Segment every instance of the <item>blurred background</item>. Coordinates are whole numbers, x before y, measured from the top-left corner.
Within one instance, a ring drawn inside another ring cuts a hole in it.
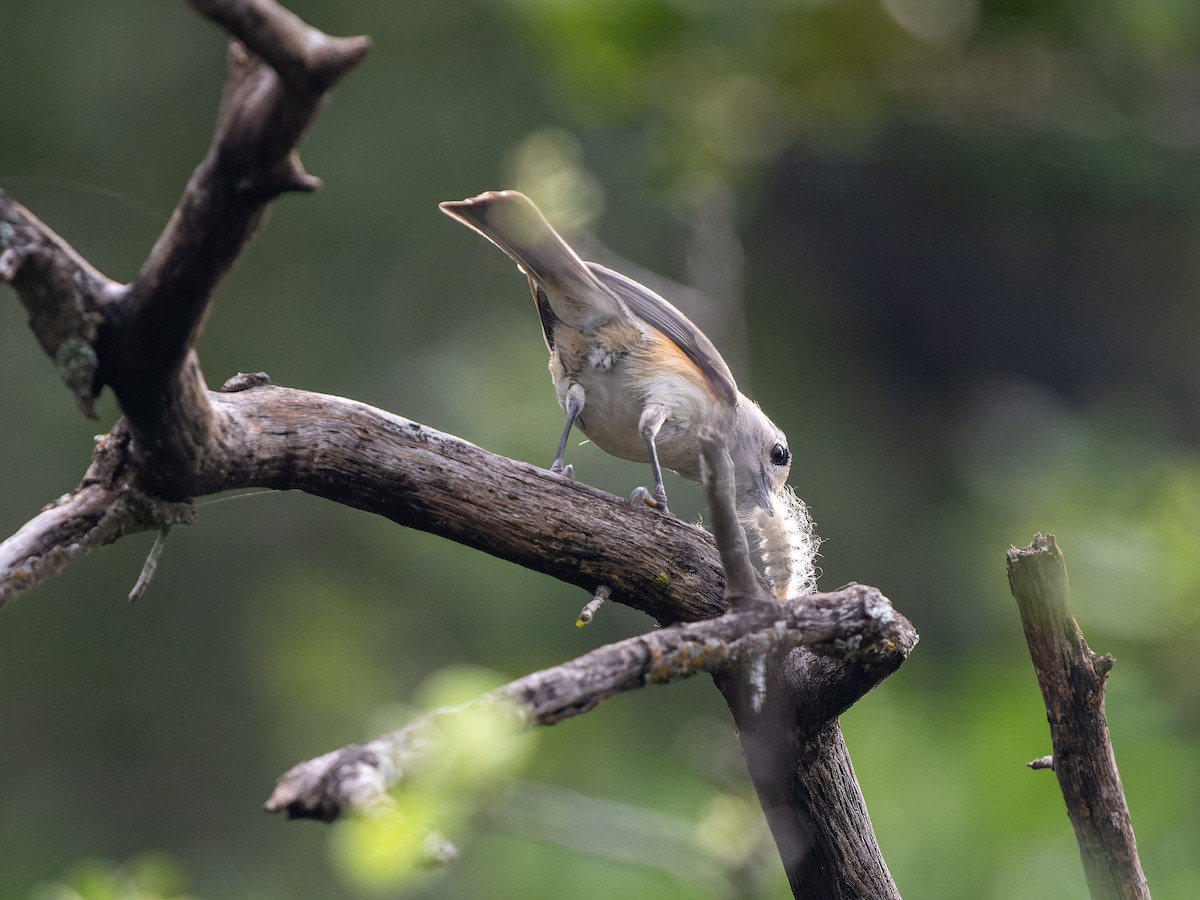
[[[1050,750],[1043,709],[1005,577],[1005,550],[1052,531],[1067,555],[1075,612],[1093,649],[1117,656],[1106,706],[1148,883],[1158,898],[1192,897],[1200,880],[1200,667],[1194,649],[1200,579],[1200,7],[1191,0],[603,0],[297,0],[290,7],[329,33],[372,35],[375,51],[340,87],[302,152],[322,191],[285,198],[221,289],[199,349],[209,383],[261,369],[283,384],[357,398],[519,459],[548,465],[561,425],[525,280],[497,250],[437,212],[438,201],[519,186],[593,257],[648,281],[695,317],[724,352],[742,386],[791,437],[793,480],[823,535],[822,587],[857,581],[880,586],[923,635],[911,662],[842,719],[883,852],[906,897],[1085,898],[1084,880],[1055,779],[1024,764]],[[437,539],[296,493],[206,503],[195,526],[172,533],[153,584],[136,607],[125,602],[153,539],[138,535],[93,555],[0,613],[0,897],[784,897],[788,892],[742,771],[727,712],[708,679],[637,692],[536,736],[501,778],[462,802],[446,830],[464,854],[448,871],[411,878],[349,832],[261,813],[276,776],[299,760],[369,736],[470,685],[518,676],[653,626],[645,616],[611,604],[579,632],[580,591]],[[112,278],[132,279],[207,145],[223,77],[225,37],[183,3],[158,0],[7,0],[0,9],[0,183]],[[80,479],[93,439],[120,415],[106,393],[97,424],[82,419],[31,335],[11,291],[0,290],[0,532],[7,535]],[[624,496],[649,473],[584,445],[568,451],[580,478]],[[702,512],[698,487],[669,481],[673,510],[692,519]]]

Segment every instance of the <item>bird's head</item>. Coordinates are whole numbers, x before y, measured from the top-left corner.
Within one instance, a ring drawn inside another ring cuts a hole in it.
[[[740,517],[747,518],[762,512],[772,514],[776,505],[775,500],[783,491],[790,470],[792,458],[785,435],[761,410],[757,404],[739,395],[736,423],[732,433],[728,438],[728,447],[735,472],[737,509]]]

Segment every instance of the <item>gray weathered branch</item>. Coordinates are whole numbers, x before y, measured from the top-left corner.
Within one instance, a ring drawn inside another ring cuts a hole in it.
[[[917,633],[906,619],[893,611],[881,609],[880,620],[887,620],[886,636],[848,638],[841,657],[819,652],[815,645],[774,643],[713,671],[714,680],[731,709],[748,769],[795,895],[810,900],[898,900],[900,896],[880,850],[836,718],[902,664],[917,643]],[[728,455],[706,435],[702,456],[715,537],[728,577],[727,594],[736,610],[770,608],[772,600],[755,578],[743,530],[737,524],[733,500],[732,467]],[[818,604],[816,594],[798,601]]]
[[[497,456],[452,436],[350,400],[273,386],[264,375],[237,376],[220,391],[207,390],[193,346],[215,288],[280,192],[318,187],[298,161],[297,150],[327,91],[367,53],[366,38],[331,38],[311,28],[271,0],[192,0],[192,5],[230,33],[229,71],[210,149],[189,182],[173,215],[134,282],[124,286],[105,278],[29,212],[0,191],[0,279],[11,284],[30,315],[30,326],[86,413],[104,384],[112,388],[125,417],[98,444],[92,466],[79,486],[0,545],[0,603],[55,573],[76,556],[128,533],[192,521],[189,499],[236,488],[298,489],[452,539],[624,602],[668,623],[710,618],[735,605],[733,614],[636,638],[508,686],[523,721],[546,723],[584,711],[615,692],[704,670],[712,672],[738,723],[745,756],[797,896],[895,897],[836,725],[836,717],[901,663],[916,642],[916,633],[874,589],[856,587],[782,606],[765,598],[732,510],[725,455],[706,449],[719,552],[707,532],[677,519],[641,508],[533,466]],[[369,805],[427,739],[428,725],[374,747],[327,760],[273,805],[327,817],[348,805]]]
[[[228,74],[211,146],[192,176],[168,224],[133,282],[122,286],[100,275],[28,211],[0,191],[0,278],[13,285],[29,314],[32,328],[84,410],[91,416],[94,399],[105,384],[113,389],[143,464],[138,471],[139,487],[173,502],[186,499],[177,477],[198,457],[219,455],[225,425],[211,405],[192,345],[216,286],[263,219],[270,202],[285,191],[312,191],[319,183],[303,171],[296,149],[316,116],[325,93],[367,53],[371,42],[365,38],[331,38],[308,26],[272,0],[195,0],[194,6],[224,27],[232,37]]]
[[[97,440],[93,461],[79,486],[50,504],[14,534],[0,544],[0,606],[16,595],[59,573],[75,559],[99,547],[111,544],[125,535],[194,522],[194,509],[188,504],[165,501],[136,487],[129,479],[131,473],[127,441],[118,436],[106,435]]]
[[[761,660],[764,654],[806,646],[819,653],[852,660],[876,657],[906,640],[910,625],[877,590],[853,584],[836,592],[734,610],[716,618],[665,628],[599,648],[563,664],[520,678],[471,703],[471,708],[482,706],[506,711],[516,728],[553,724],[588,711],[605,698],[649,684],[665,684],[706,671],[712,673],[726,671],[746,660]],[[386,791],[402,781],[438,748],[438,733],[446,717],[462,713],[462,709],[439,711],[367,743],[349,746],[299,764],[283,775],[265,807],[270,811],[286,811],[290,817],[333,819],[347,810],[374,808],[385,801]]]
[[[99,390],[95,342],[102,317],[99,310],[107,298],[117,293],[121,286],[96,270],[59,236],[21,205],[0,189],[0,282],[7,282],[13,287],[29,318],[30,327],[43,349],[55,362],[59,376],[70,389],[79,408],[90,418],[96,418],[94,402]]]
[[[532,465],[498,456],[456,437],[352,400],[269,385],[264,378],[245,376],[231,381],[232,392],[211,392],[207,401],[216,414],[219,453],[198,454],[193,465],[176,474],[175,492],[191,498],[246,487],[300,490],[463,543],[591,591],[608,584],[614,599],[643,610],[663,622],[700,619],[724,610],[721,563],[710,536],[695,525],[649,510],[638,510],[623,500]],[[70,536],[58,542],[63,512],[45,511],[23,528],[22,544],[0,543],[0,603],[56,571],[21,549],[36,545],[47,558],[74,544]],[[99,479],[113,495],[139,490],[141,458],[123,423],[105,440],[105,466],[93,470],[78,491],[92,497]],[[137,520],[138,530],[155,529],[171,522],[158,515]],[[31,544],[27,536],[40,533],[43,537]]]
[[[1104,689],[1114,659],[1091,652],[1070,610],[1067,573],[1063,556],[1053,536],[1037,534],[1028,547],[1007,552],[1009,579],[1046,707],[1053,751],[1051,759],[1036,768],[1052,768],[1056,774],[1077,839],[1089,889],[1094,900],[1148,900],[1150,895],[1138,856],[1134,834],[1109,735],[1104,707]]]
[[[832,594],[813,595],[780,604],[762,589],[752,569],[744,533],[736,524],[729,458],[711,439],[705,440],[706,483],[720,555],[732,573],[728,592],[739,601],[731,611],[715,619],[668,628],[600,649],[565,664],[515,681],[471,705],[505,710],[515,727],[550,724],[593,708],[601,699],[651,683],[663,683],[703,671],[712,672],[731,706],[754,783],[797,896],[824,898],[895,898],[899,896],[879,850],[835,717],[901,664],[918,640],[914,629],[875,589],[852,585]],[[386,790],[403,780],[438,748],[438,733],[447,718],[464,710],[440,711],[366,744],[349,746],[298,765],[282,776],[266,807],[296,817],[331,819],[350,809],[370,810],[388,804]]]

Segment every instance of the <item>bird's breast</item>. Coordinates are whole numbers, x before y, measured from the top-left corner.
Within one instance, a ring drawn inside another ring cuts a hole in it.
[[[587,336],[563,327],[556,332],[550,367],[560,402],[565,407],[566,393],[572,381],[584,388],[585,406],[575,424],[594,443],[610,455],[643,463],[649,460],[648,448],[639,428],[640,417],[648,405],[661,404],[669,411],[655,442],[662,465],[694,480],[698,478],[698,429],[703,423],[721,427],[720,417],[723,407],[696,366],[675,346],[661,337],[623,325],[622,330],[608,329]]]

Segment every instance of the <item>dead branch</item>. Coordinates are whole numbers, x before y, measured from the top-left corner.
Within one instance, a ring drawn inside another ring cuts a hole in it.
[[[852,659],[877,656],[882,648],[902,643],[911,626],[876,589],[853,585],[831,594],[818,594],[784,603],[771,602],[711,619],[661,629],[594,650],[568,662],[518,679],[474,701],[469,708],[488,707],[506,712],[516,728],[552,724],[592,710],[601,700],[651,684],[665,684],[703,672],[721,672],[769,653],[806,645],[819,653]],[[316,818],[329,821],[349,810],[372,809],[386,803],[385,792],[401,782],[439,747],[437,736],[447,717],[463,713],[463,709],[437,711],[396,731],[363,744],[352,745],[302,763],[282,775],[266,806],[268,812],[287,811],[289,818]]]
[[[459,542],[593,591],[608,584],[614,599],[645,611],[662,622],[700,619],[722,612],[724,579],[712,538],[695,524],[634,507],[624,500],[534,466],[493,454],[459,438],[351,400],[270,385],[263,377],[242,377],[231,382],[232,392],[209,392],[207,401],[221,423],[220,454],[203,455],[176,476],[176,493],[194,497],[247,487],[300,490]],[[74,555],[105,542],[76,545],[75,533],[92,527],[96,491],[103,489],[106,496],[152,496],[138,490],[140,457],[122,422],[100,445],[97,462],[65,508],[43,511],[21,530],[22,541],[0,543],[0,603],[59,570],[42,564],[71,548]],[[156,508],[140,504],[129,530],[157,529],[182,520],[184,506],[172,505],[150,516],[141,513]],[[63,520],[78,507],[82,520],[63,532]]]
[[[1108,732],[1103,693],[1114,658],[1095,654],[1088,646],[1070,610],[1068,581],[1064,558],[1053,536],[1037,534],[1028,548],[1010,548],[1007,558],[1010,587],[1016,600],[1031,657],[1047,709],[1053,756],[1030,767],[1054,769],[1077,839],[1091,896],[1096,900],[1148,900],[1150,895],[1138,856],[1132,824]]]
[[[0,603],[62,569],[72,558],[128,533],[192,521],[191,498],[246,486],[301,490],[455,540],[634,606],[667,623],[710,618],[736,602],[736,612],[712,621],[637,638],[513,684],[529,722],[550,722],[587,709],[616,691],[712,670],[739,724],[744,752],[794,887],[813,897],[894,897],[836,725],[836,716],[900,664],[917,640],[911,626],[873,589],[852,586],[837,594],[781,605],[765,600],[722,484],[723,455],[707,448],[720,557],[711,537],[695,526],[643,509],[530,465],[501,458],[464,441],[354,401],[275,386],[263,375],[237,376],[220,391],[207,390],[193,346],[217,284],[264,218],[270,202],[284,191],[312,191],[319,183],[300,166],[296,150],[328,91],[368,50],[367,38],[328,38],[270,0],[192,0],[192,4],[231,35],[228,75],[211,146],[189,181],[173,215],[135,280],[124,286],[105,278],[28,211],[0,191],[0,278],[12,284],[30,316],[30,326],[86,413],[104,384],[113,389],[125,417],[98,444],[92,465],[79,486],[0,545]],[[310,807],[321,812],[370,802],[403,764],[403,739],[369,752],[396,770],[381,781],[384,765],[363,766],[361,752],[329,801],[318,796]],[[843,656],[837,660],[815,654],[806,644]],[[731,576],[726,591],[722,558]]]
[[[31,325],[86,412],[105,383],[113,389],[142,462],[136,473],[141,487],[169,501],[186,500],[178,477],[198,459],[219,459],[225,424],[211,405],[192,346],[217,284],[259,225],[270,202],[285,191],[312,191],[318,184],[302,167],[295,149],[316,116],[324,94],[365,55],[371,43],[365,38],[331,38],[308,26],[271,0],[198,0],[193,5],[225,27],[232,38],[226,84],[209,153],[194,172],[170,220],[132,284],[121,286],[103,277],[19,204],[0,193],[0,276],[12,284],[29,313]],[[258,48],[267,58],[247,52],[246,47]]]
[[[129,534],[166,528],[176,524],[191,524],[196,516],[190,504],[169,502],[137,488],[130,463],[128,441],[119,429],[97,439],[92,463],[79,486],[47,506],[13,535],[0,544],[0,605],[65,569],[73,560]]]
[[[754,574],[744,533],[735,521],[730,458],[710,437],[704,441],[706,481],[720,555],[733,574],[728,592],[740,598],[738,606],[719,618],[668,628],[596,650],[568,663],[517,680],[472,704],[507,710],[515,727],[550,724],[594,708],[602,699],[652,683],[664,683],[702,671],[713,673],[733,711],[750,771],[797,896],[881,898],[899,897],[877,843],[835,718],[902,663],[918,639],[912,627],[876,589],[852,585],[832,594],[812,595],[781,604],[771,599]],[[331,820],[349,809],[372,810],[388,804],[386,790],[399,783],[437,748],[437,733],[447,717],[463,711],[443,710],[366,744],[352,745],[295,766],[281,778],[265,807],[297,817]]]
[[[887,633],[872,641],[866,635],[849,637],[845,654],[829,654],[802,640],[790,646],[778,642],[765,647],[761,653],[742,656],[713,672],[715,683],[725,697],[735,721],[747,766],[795,895],[810,898],[867,898],[898,900],[900,896],[881,853],[836,718],[903,663],[919,638],[910,623],[892,610],[881,612],[888,621]],[[733,501],[732,467],[727,453],[716,446],[711,435],[702,441],[705,482],[717,542],[728,576],[727,594],[736,609],[759,609],[773,602],[756,578],[749,556],[745,535],[737,523]],[[818,594],[799,601],[817,604]]]

